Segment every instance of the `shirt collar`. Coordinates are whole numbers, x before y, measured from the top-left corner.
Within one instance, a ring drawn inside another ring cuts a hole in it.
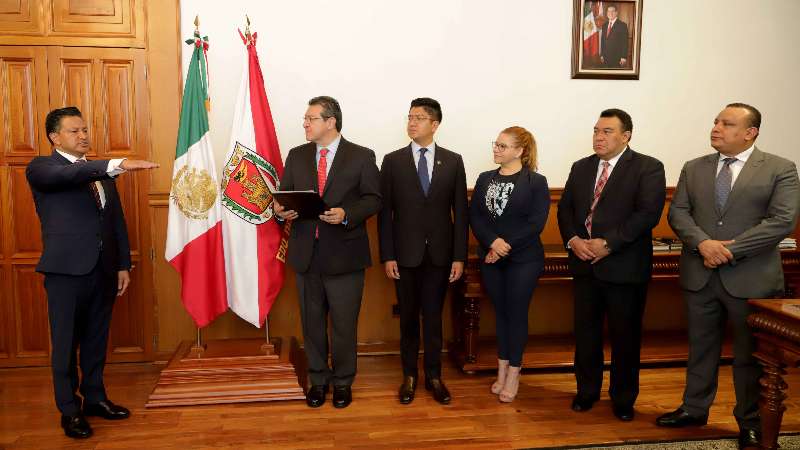
[[[737,155],[733,156],[733,158],[744,163],[747,161],[752,154],[754,150],[754,143],[746,150],[742,152]],[[719,156],[718,163],[723,161],[723,160],[728,157],[720,153]]]
[[[412,139],[411,144],[411,148],[414,153],[419,153],[419,149],[424,148],[418,144],[414,141]],[[428,150],[429,155],[434,153],[436,144],[435,145],[435,141],[434,141],[427,147],[423,147]]]
[[[57,152],[71,163],[75,163],[77,160],[81,160],[86,161],[85,155],[79,158],[60,150],[61,149],[56,149]]]
[[[628,149],[627,145],[626,148],[616,156],[608,161],[610,166],[612,169],[614,168],[621,157]],[[603,161],[603,160],[601,159],[599,163],[601,166]]]
[[[327,148],[329,152],[328,154],[334,154],[337,150],[340,143],[342,137],[339,133],[336,138],[329,144],[327,146],[323,146],[319,144],[316,144],[316,149],[318,154],[322,148]]]

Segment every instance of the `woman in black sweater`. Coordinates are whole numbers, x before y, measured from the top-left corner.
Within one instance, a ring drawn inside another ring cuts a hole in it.
[[[500,168],[479,174],[473,193],[470,209],[470,222],[473,233],[479,243],[479,256],[482,260],[481,269],[484,286],[495,307],[498,354],[498,378],[490,389],[503,402],[511,402],[517,394],[523,355],[528,336],[528,310],[531,298],[544,265],[544,253],[540,237],[549,212],[550,198],[546,178],[537,172],[537,152],[534,136],[522,127],[515,126],[504,129],[493,143],[494,161]]]

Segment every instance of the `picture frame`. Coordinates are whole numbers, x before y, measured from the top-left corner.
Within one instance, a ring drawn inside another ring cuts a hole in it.
[[[618,0],[608,1],[574,0],[573,9],[572,79],[639,79],[642,18],[642,8],[643,0]]]

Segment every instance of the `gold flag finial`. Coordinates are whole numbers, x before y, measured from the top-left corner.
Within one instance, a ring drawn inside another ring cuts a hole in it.
[[[245,35],[249,38],[251,35],[250,29],[250,25],[251,23],[248,15],[246,13],[246,30]]]
[[[196,15],[194,22],[194,23],[196,30],[199,30],[199,15]]]

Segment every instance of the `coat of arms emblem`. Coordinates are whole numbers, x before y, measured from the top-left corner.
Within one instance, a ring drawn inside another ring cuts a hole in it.
[[[236,141],[235,147],[224,169],[221,185],[222,191],[222,205],[240,218],[252,224],[262,224],[271,219],[273,214],[271,192],[278,190],[279,178],[276,170],[269,162],[255,152]]]

